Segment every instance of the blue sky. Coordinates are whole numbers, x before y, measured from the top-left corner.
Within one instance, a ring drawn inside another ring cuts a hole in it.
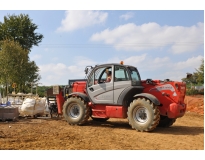
[[[136,66],[140,73],[142,79],[150,78],[163,80],[168,79],[179,81],[186,76],[187,72],[194,72],[199,67],[204,56],[204,10],[141,10],[135,9],[120,10],[113,9],[109,10],[103,9],[68,10],[57,9],[39,10],[35,8],[32,10],[25,10],[25,8],[16,10],[11,7],[12,9],[0,10],[0,21],[3,22],[3,17],[9,14],[13,14],[17,15],[21,13],[28,15],[38,27],[37,32],[44,35],[42,42],[37,46],[33,47],[29,55],[31,60],[34,60],[40,69],[41,81],[42,85],[64,85],[68,83],[68,79],[77,79],[85,77],[84,68],[88,65],[93,65],[107,63],[118,63],[122,60],[126,64]]]

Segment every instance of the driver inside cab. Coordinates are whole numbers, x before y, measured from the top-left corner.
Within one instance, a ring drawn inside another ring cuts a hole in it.
[[[111,77],[112,72],[111,71],[107,71],[107,75],[106,82],[110,82],[112,78]]]

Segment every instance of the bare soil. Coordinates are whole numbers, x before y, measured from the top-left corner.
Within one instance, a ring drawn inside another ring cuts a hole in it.
[[[0,122],[0,149],[3,150],[204,150],[204,96],[196,96],[194,97],[188,96],[184,99],[188,106],[185,116],[178,118],[172,126],[168,128],[163,128],[157,127],[153,132],[138,132],[132,129],[129,125],[127,119],[110,119],[106,122],[96,122],[91,119],[89,121],[85,126],[74,126],[68,125],[66,121],[62,118],[40,117],[36,119],[30,118],[22,118],[15,122],[10,121],[4,122]]]

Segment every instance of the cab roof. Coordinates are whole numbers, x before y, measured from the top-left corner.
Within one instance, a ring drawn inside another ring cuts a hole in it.
[[[104,64],[97,65],[93,66],[96,67],[108,65],[115,65],[127,67],[132,67],[137,68],[137,67],[129,65],[126,65],[118,63],[106,63]]]

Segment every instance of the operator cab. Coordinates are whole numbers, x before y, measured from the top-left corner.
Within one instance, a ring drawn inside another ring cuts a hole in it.
[[[94,67],[88,76],[86,90],[91,101],[95,104],[103,104],[122,105],[119,98],[123,98],[122,94],[129,92],[132,88],[134,88],[138,87],[133,94],[139,93],[143,91],[142,90],[141,79],[138,71],[136,67],[120,64],[102,64],[104,65],[99,65]],[[106,80],[108,71],[109,72],[111,72],[111,79],[108,83]]]

